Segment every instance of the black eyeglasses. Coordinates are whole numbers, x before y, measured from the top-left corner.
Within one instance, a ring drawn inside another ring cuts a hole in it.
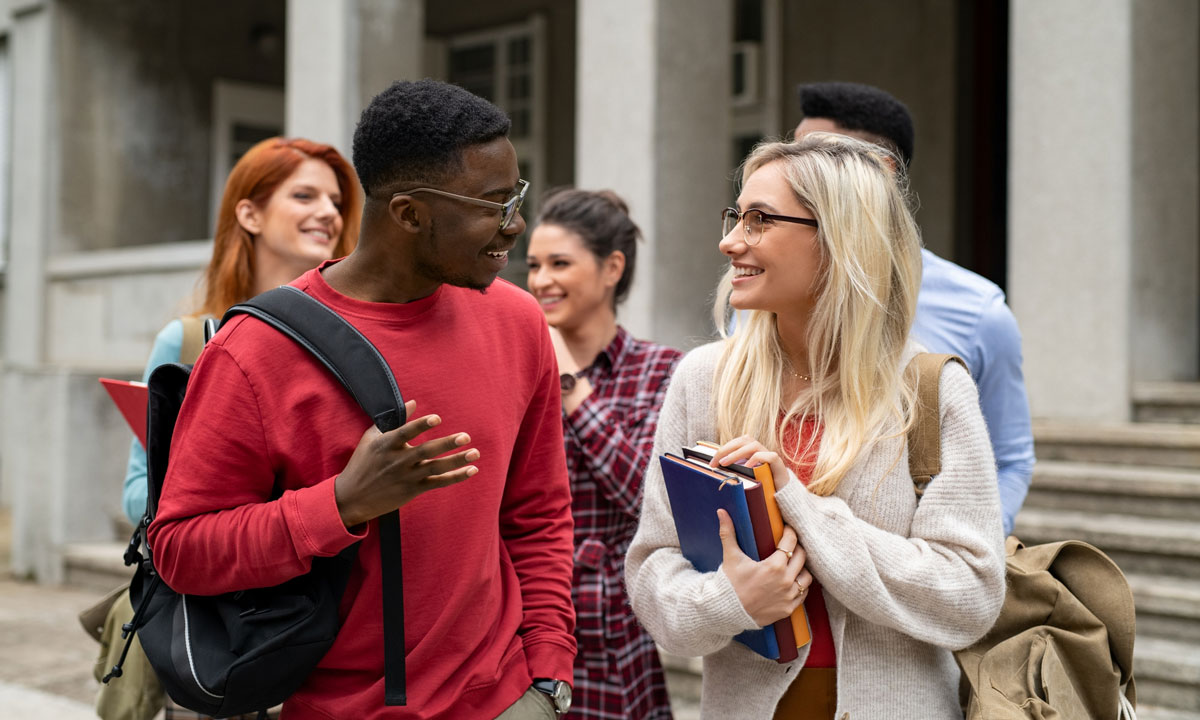
[[[722,238],[730,234],[740,223],[743,227],[745,243],[751,246],[756,246],[762,237],[765,221],[782,221],[806,225],[815,228],[820,227],[815,219],[789,216],[767,213],[753,207],[742,213],[731,207],[724,209],[722,214],[723,226]]]
[[[400,195],[408,195],[425,192],[469,203],[502,211],[499,230],[503,231],[509,226],[519,211],[523,203],[529,187],[529,183],[522,179],[518,181],[517,187],[512,196],[502,203],[498,203],[468,196],[464,196],[433,188],[418,188],[394,193],[393,197]]]

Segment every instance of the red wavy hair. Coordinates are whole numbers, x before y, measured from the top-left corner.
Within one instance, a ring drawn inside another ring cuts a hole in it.
[[[343,222],[342,233],[333,251],[333,258],[342,257],[353,250],[357,242],[361,222],[362,198],[360,184],[352,166],[331,146],[300,138],[275,137],[259,142],[244,154],[231,171],[225,186],[218,214],[212,256],[203,278],[203,300],[196,314],[220,316],[230,307],[251,297],[254,288],[253,237],[238,222],[234,208],[244,198],[263,208],[277,188],[308,158],[324,161],[335,174],[342,197],[341,214]]]

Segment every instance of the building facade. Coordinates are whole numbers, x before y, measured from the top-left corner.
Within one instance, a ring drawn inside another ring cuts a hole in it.
[[[534,195],[559,185],[614,189],[625,197],[645,234],[639,276],[620,318],[636,335],[690,348],[713,336],[708,305],[723,262],[717,250],[719,212],[735,194],[735,167],[754,141],[788,135],[800,118],[793,87],[800,82],[840,78],[883,86],[908,104],[918,125],[912,178],[927,246],[1004,284],[1024,335],[1026,376],[1035,417],[1119,424],[1129,420],[1136,382],[1197,380],[1200,373],[1200,8],[1191,0],[907,0],[509,0],[213,0],[202,4],[153,0],[2,0],[0,4],[0,407],[0,501],[14,512],[14,569],[51,583],[62,578],[62,550],[68,543],[116,538],[128,432],[95,378],[139,376],[155,332],[187,308],[209,251],[212,217],[225,174],[240,151],[259,139],[283,132],[334,144],[348,156],[355,119],[371,96],[395,80],[430,76],[458,83],[497,102],[513,117],[513,142]],[[523,262],[514,257],[507,275],[523,282]]]

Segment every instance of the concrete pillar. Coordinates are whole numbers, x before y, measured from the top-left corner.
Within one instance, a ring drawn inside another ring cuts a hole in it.
[[[12,571],[16,574],[54,585],[64,580],[64,550],[67,543],[115,539],[113,518],[120,517],[121,486],[124,474],[124,456],[114,456],[113,447],[128,448],[129,430],[115,416],[113,405],[97,380],[100,374],[51,368],[5,372],[3,389],[6,449],[3,458],[4,478],[13,480]]]
[[[1133,3],[1132,152],[1132,255],[1134,298],[1132,373],[1134,380],[1197,380],[1200,367],[1200,209],[1196,200],[1200,190],[1200,91],[1200,66],[1197,50],[1200,45],[1200,4],[1192,0],[1154,0]]]
[[[1023,333],[1026,379],[1033,416],[1122,422],[1130,417],[1132,273],[1130,269],[1132,232],[1132,46],[1133,0],[1012,0],[1010,22],[1010,56],[1009,297]]]
[[[44,348],[45,286],[46,251],[55,232],[52,214],[55,165],[52,150],[57,134],[52,110],[56,85],[52,53],[52,5],[41,3],[20,8],[14,15],[10,42],[13,78],[12,103],[12,177],[20,180],[12,184],[10,207],[19,210],[11,215],[6,284],[4,331],[7,368],[30,368],[42,361]]]
[[[45,356],[46,285],[46,252],[56,228],[52,211],[55,161],[52,153],[58,136],[53,111],[56,75],[52,49],[54,5],[48,2],[27,4],[14,8],[10,39],[13,76],[12,105],[12,176],[21,180],[12,184],[11,207],[20,209],[12,214],[6,273],[3,390],[4,403],[0,417],[0,478],[6,487],[4,495],[13,504],[13,572],[40,575],[48,568],[38,562],[50,546],[47,530],[63,500],[46,482],[63,458],[35,450],[51,446],[38,430],[46,430],[50,415],[32,380]]]
[[[728,180],[734,161],[730,156],[730,102],[731,4],[726,0],[578,0],[576,186],[590,189],[611,188],[623,196],[646,237],[639,251],[636,276],[629,300],[621,307],[619,320],[635,334],[678,347],[692,347],[711,335],[710,298],[724,263],[718,250],[720,209],[730,204]]]
[[[332,144],[349,158],[354,127],[363,108],[370,98],[398,79],[420,79],[424,32],[424,5],[422,0],[287,0],[286,114],[286,133]]]

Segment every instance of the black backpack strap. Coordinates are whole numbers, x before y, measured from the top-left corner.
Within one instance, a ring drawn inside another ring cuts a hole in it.
[[[281,286],[230,308],[221,320],[222,326],[234,315],[249,314],[274,327],[309,351],[336,377],[383,433],[395,429],[405,423],[404,402],[390,369],[377,349],[355,328],[334,311],[313,297],[292,286]]]
[[[360,332],[334,311],[310,295],[292,286],[280,286],[231,308],[222,319],[222,325],[237,314],[251,315],[279,330],[313,354],[342,384],[382,432],[397,429],[406,422],[404,402],[391,371],[381,354]],[[379,517],[385,661],[385,705],[406,705],[405,660],[401,538],[398,510]]]

